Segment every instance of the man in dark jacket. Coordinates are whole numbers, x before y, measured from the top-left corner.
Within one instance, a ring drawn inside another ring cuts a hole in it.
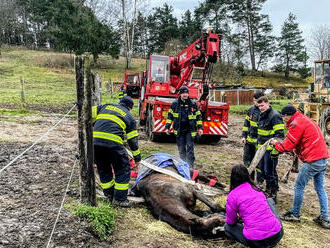
[[[283,220],[292,221],[300,221],[300,211],[302,206],[304,194],[304,189],[310,179],[314,178],[314,187],[318,196],[320,207],[320,216],[314,219],[316,223],[325,228],[330,229],[330,224],[328,216],[328,198],[323,184],[329,155],[327,146],[319,126],[312,120],[296,110],[293,105],[287,105],[282,109],[281,114],[288,130],[285,140],[283,142],[279,142],[274,139],[270,142],[275,145],[276,150],[281,153],[294,151],[303,163],[296,180],[294,188],[294,196],[293,207],[281,217]]]
[[[257,135],[257,123],[260,113],[257,102],[257,99],[263,96],[264,96],[264,92],[258,91],[254,94],[253,99],[253,106],[250,107],[245,118],[242,133],[242,142],[244,145],[244,147],[243,162],[246,167],[249,167],[254,157],[256,152]]]
[[[138,146],[138,134],[136,128],[136,122],[130,111],[133,107],[133,101],[129,96],[125,96],[120,99],[120,104],[106,104],[93,107],[93,119],[95,120],[93,130],[94,156],[95,162],[97,166],[102,188],[104,193],[115,206],[130,207],[132,203],[127,200],[127,195],[129,186],[130,174],[130,164],[127,153],[123,145],[125,137],[125,135],[129,146],[132,151],[137,168],[141,159],[140,152]],[[115,179],[113,176],[113,170],[115,175]]]
[[[198,109],[196,103],[189,98],[189,90],[187,86],[182,86],[180,89],[180,95],[178,99],[172,103],[170,110],[169,110],[165,128],[166,128],[165,132],[169,135],[172,121],[173,121],[173,129],[176,136],[177,144],[180,156],[180,158],[187,162],[192,167],[194,166],[194,162],[195,158],[194,153],[194,139],[197,133],[202,136],[203,131],[202,126],[201,113]]]
[[[267,97],[263,96],[258,99],[258,107],[261,113],[258,120],[257,139],[257,148],[261,147],[265,142],[274,137],[279,138],[284,138],[284,125],[280,114],[271,107]],[[266,193],[268,196],[273,198],[276,203],[277,192],[278,190],[278,175],[276,169],[278,162],[278,153],[273,146],[274,145],[269,145],[266,150],[265,154],[259,163],[258,168],[257,179],[260,184],[262,184],[265,178],[266,182]]]

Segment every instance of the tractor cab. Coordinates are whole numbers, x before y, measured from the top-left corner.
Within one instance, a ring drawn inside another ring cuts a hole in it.
[[[329,101],[328,96],[330,92],[330,58],[327,59],[319,60],[315,61],[314,72],[314,83],[311,84],[311,92],[315,98],[316,98],[320,100],[327,97],[326,101]]]
[[[141,85],[140,82],[139,73],[135,72],[131,72],[125,71],[124,82],[124,88],[128,96],[133,97],[131,98],[138,99],[140,96]]]

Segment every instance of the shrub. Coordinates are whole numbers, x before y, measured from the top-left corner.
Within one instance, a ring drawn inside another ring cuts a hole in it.
[[[96,235],[102,239],[106,239],[113,231],[115,228],[115,219],[116,213],[110,205],[104,202],[99,202],[97,207],[90,206],[82,204],[70,208],[71,212],[72,213],[78,216],[81,220],[88,221]]]

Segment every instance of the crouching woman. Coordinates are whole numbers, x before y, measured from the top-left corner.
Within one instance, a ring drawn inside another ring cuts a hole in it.
[[[251,247],[274,247],[281,239],[283,235],[283,228],[279,218],[275,204],[272,198],[267,199],[263,192],[256,187],[250,178],[247,168],[242,165],[235,165],[232,169],[230,183],[230,191],[228,195],[226,206],[226,219],[225,232],[228,237],[236,240],[246,246]],[[238,219],[242,220],[243,224],[238,223]]]

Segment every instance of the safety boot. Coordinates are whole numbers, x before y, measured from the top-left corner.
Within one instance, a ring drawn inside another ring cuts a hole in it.
[[[112,206],[117,207],[121,207],[128,208],[132,206],[133,204],[134,203],[130,201],[126,199],[127,200],[121,201],[114,199],[112,203]]]

